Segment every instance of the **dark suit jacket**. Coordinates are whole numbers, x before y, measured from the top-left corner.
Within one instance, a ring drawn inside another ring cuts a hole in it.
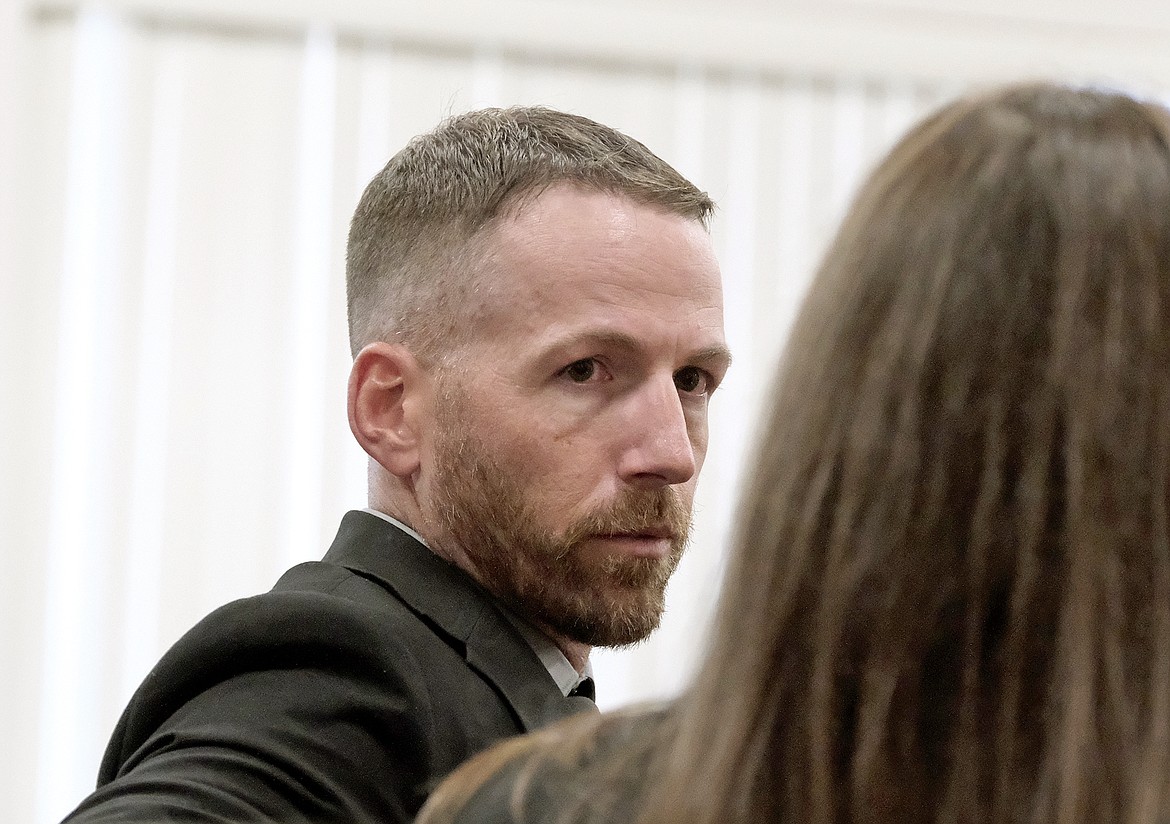
[[[565,698],[528,644],[475,581],[387,522],[368,513],[349,512],[323,561],[294,566],[269,593],[229,604],[212,613],[170,649],[136,692],[117,726],[100,769],[98,788],[67,820],[75,822],[248,821],[410,822],[434,784],[462,761],[497,740],[595,706],[585,698]]]

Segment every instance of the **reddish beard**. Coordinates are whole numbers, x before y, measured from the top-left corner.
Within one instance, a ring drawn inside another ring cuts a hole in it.
[[[626,488],[612,504],[576,520],[566,529],[557,533],[547,527],[526,493],[527,485],[514,479],[516,474],[492,459],[490,452],[460,421],[445,420],[447,433],[458,432],[461,436],[447,437],[436,449],[434,496],[435,515],[443,528],[443,542],[449,541],[471,560],[478,581],[521,616],[567,638],[591,646],[621,646],[636,643],[650,634],[659,624],[664,607],[666,586],[682,555],[689,537],[690,512],[675,489],[667,487],[650,490]],[[648,529],[670,535],[671,550],[666,557],[656,558],[589,552],[584,545],[598,536],[641,533]]]

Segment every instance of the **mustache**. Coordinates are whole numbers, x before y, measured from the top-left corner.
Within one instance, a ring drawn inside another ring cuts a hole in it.
[[[583,516],[568,527],[563,538],[563,544],[567,549],[591,536],[648,532],[665,533],[675,544],[685,544],[691,527],[691,511],[683,503],[677,491],[670,486],[653,490],[624,489],[615,501],[603,508]]]

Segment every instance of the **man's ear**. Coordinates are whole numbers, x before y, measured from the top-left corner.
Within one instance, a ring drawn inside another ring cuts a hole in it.
[[[430,398],[430,380],[416,358],[401,345],[375,341],[363,348],[354,359],[348,386],[348,413],[351,430],[362,448],[378,463],[393,475],[402,478],[412,475],[419,467],[422,430],[429,418]]]

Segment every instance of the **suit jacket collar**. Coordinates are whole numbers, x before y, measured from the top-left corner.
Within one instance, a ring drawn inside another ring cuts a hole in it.
[[[385,520],[365,512],[351,511],[344,516],[335,540],[323,560],[346,567],[355,573],[377,581],[462,650],[468,664],[494,685],[512,709],[525,732],[537,728],[579,711],[597,708],[588,698],[564,697],[553,679],[527,642],[496,605],[491,595],[466,573],[438,556],[405,532]]]

